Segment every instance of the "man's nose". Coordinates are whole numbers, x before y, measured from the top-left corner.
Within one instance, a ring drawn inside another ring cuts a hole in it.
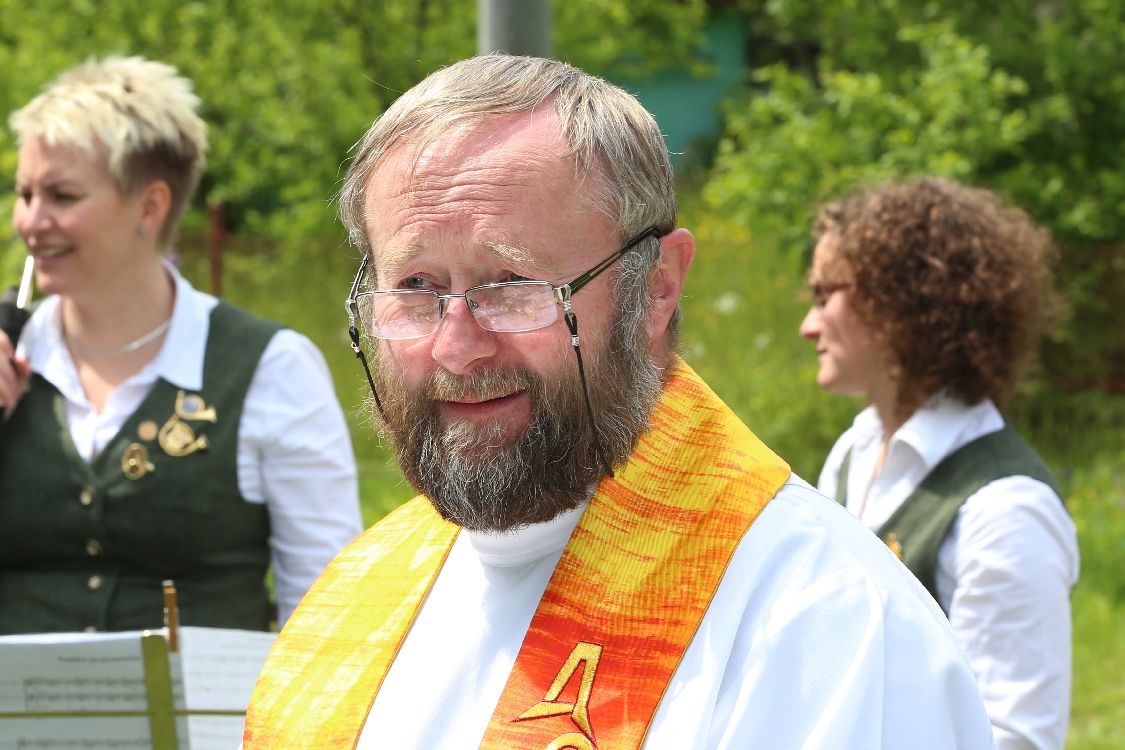
[[[459,375],[468,373],[478,361],[486,360],[496,355],[498,347],[498,334],[484,329],[474,318],[470,310],[468,301],[464,297],[443,299],[443,313],[437,330],[433,335],[432,352],[433,360],[450,372]]]

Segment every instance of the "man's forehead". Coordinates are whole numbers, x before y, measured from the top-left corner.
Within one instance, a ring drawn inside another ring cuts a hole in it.
[[[502,152],[514,159],[530,159],[543,162],[573,162],[573,156],[554,111],[549,109],[489,115],[451,124],[438,131],[423,131],[396,143],[383,155],[369,177],[369,188],[377,173],[409,180],[421,179],[429,170],[444,171],[453,165],[468,165]]]
[[[595,212],[586,181],[577,172],[575,159],[562,139],[553,110],[490,116],[474,123],[451,128],[427,145],[417,140],[398,143],[382,157],[369,176],[364,207],[367,234],[377,267],[384,272],[406,266],[423,255],[439,249],[449,257],[475,258],[531,271],[544,264],[543,248],[519,234],[528,221],[558,219],[570,225],[591,224]]]
[[[485,240],[468,244],[459,242],[459,256],[472,258],[492,256],[497,261],[504,265],[522,267],[529,267],[535,264],[536,258],[532,250],[510,242]],[[435,248],[427,244],[418,242],[399,243],[391,242],[381,247],[373,248],[377,267],[387,271],[405,267]]]

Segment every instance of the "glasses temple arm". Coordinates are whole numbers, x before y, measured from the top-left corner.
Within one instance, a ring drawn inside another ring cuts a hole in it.
[[[365,355],[359,343],[359,333],[358,328],[353,324],[349,324],[349,336],[351,340],[351,347],[357,357],[360,361],[364,370],[366,377],[378,411],[384,422],[386,422],[386,416],[380,399]]]
[[[625,254],[628,250],[632,249],[632,244],[619,250],[593,268],[584,273],[566,285],[572,294],[578,291],[615,262]]]
[[[365,355],[359,341],[360,336],[357,323],[358,313],[358,305],[356,301],[366,270],[370,256],[365,253],[355,277],[345,304],[349,320],[348,331],[352,350],[361,363],[377,408],[382,419],[386,423],[386,416]]]
[[[660,237],[659,230],[655,227],[650,227],[629,239],[622,248],[566,285],[572,293],[577,292],[594,278],[600,274],[638,244],[649,236]]]
[[[564,318],[571,335],[571,343],[576,356],[580,379],[583,390],[585,405],[596,452],[603,465],[608,476],[614,478],[614,473],[601,444],[599,434],[595,420],[584,369],[584,365],[579,343],[577,319],[572,309],[568,293],[560,300],[564,310]]]

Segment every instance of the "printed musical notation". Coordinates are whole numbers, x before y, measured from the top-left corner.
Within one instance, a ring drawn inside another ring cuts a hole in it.
[[[180,627],[180,663],[185,700],[189,711],[237,711],[235,716],[188,715],[187,719],[191,750],[231,750],[241,743],[244,715],[256,678],[275,639],[276,634],[225,629]]]
[[[148,694],[140,631],[99,634],[46,634],[0,637],[0,750],[101,750],[151,747]],[[255,680],[275,635],[268,633],[192,627],[181,627],[179,652],[167,654],[179,750],[229,750],[240,743],[243,715]]]

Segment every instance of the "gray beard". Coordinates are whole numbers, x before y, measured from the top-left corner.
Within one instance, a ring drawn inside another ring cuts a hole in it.
[[[549,520],[581,504],[605,472],[592,436],[576,362],[551,384],[527,369],[513,368],[480,371],[460,377],[439,368],[420,390],[407,388],[385,357],[377,357],[374,374],[385,412],[384,432],[394,445],[401,470],[414,487],[429,498],[443,518],[471,531],[502,532]],[[652,363],[640,341],[648,341],[639,330],[627,331],[615,324],[606,346],[592,357],[584,358],[591,400],[602,446],[612,467],[626,461],[644,430],[662,387],[660,370]],[[484,399],[510,393],[525,389],[531,398],[532,422],[516,440],[504,443],[505,424],[460,421],[443,424],[434,402],[462,398]]]

